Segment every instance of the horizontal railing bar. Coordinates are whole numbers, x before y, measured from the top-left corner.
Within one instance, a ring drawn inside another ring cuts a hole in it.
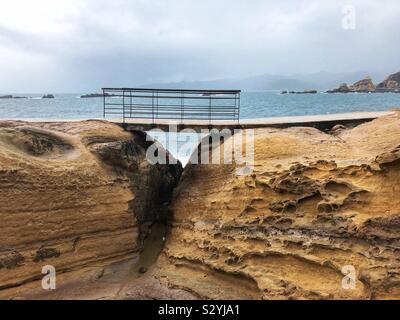
[[[201,96],[190,96],[192,97],[186,96],[182,97],[176,96],[156,96],[153,98],[157,98],[160,100],[190,100],[188,101],[195,100],[237,100],[236,98],[228,96],[205,97]],[[136,95],[134,96],[127,95],[125,96],[116,96],[106,97],[106,101],[119,100],[132,98],[138,98],[138,100],[142,99],[144,100],[151,99],[154,97],[152,96],[147,96],[139,95],[141,96]]]
[[[197,117],[173,117],[175,118],[167,117],[158,117],[153,119],[156,120],[183,120],[181,119],[190,120],[210,120],[208,119],[215,120],[235,120],[234,118],[230,117],[214,117],[208,118],[210,117],[206,116],[201,118]],[[129,117],[125,117],[125,119],[152,119],[152,118],[136,116],[133,116]]]
[[[175,91],[167,92],[161,91],[163,92],[155,91],[111,91],[109,92],[105,91],[104,93],[104,97],[107,98],[127,96],[133,95],[150,96],[159,94],[160,97],[164,97],[173,96],[177,94],[177,93],[184,94],[185,97],[196,96],[201,96],[209,98],[210,97],[214,97],[220,95],[233,96],[237,96],[241,93],[221,92],[205,92],[201,91],[197,92],[187,92]]]
[[[213,112],[215,113],[211,113],[211,115],[231,115],[235,115],[235,113],[233,112]],[[166,114],[173,115],[181,115],[181,113],[179,112],[159,112],[156,114],[161,114],[168,115]],[[208,117],[208,113],[200,112],[190,112],[184,114],[197,115],[207,115]],[[140,112],[132,110],[132,114],[133,112],[136,114],[147,114],[151,115],[153,113],[149,112]],[[128,114],[129,117],[129,110],[125,110]]]
[[[160,116],[154,119],[174,119],[172,120],[181,119],[195,119],[206,119],[210,118],[208,116],[200,117],[193,117],[189,116],[183,117],[178,116],[174,117],[168,116]],[[131,118],[135,118],[150,119],[146,116],[137,115],[133,115],[129,117],[124,117],[127,119]],[[231,117],[210,117],[215,120],[218,119],[235,119]]]
[[[133,104],[125,103],[126,108],[127,107],[132,106],[130,107],[141,108],[151,107],[160,108],[175,108],[177,107],[182,108],[182,107],[186,109],[186,108],[190,109],[191,108],[207,108],[208,111],[209,106],[205,105],[183,105],[179,104],[163,105],[142,104]],[[218,105],[217,106],[213,105],[212,106],[213,109],[217,108],[226,109],[232,109],[237,107],[233,105],[228,106]],[[125,104],[122,103],[118,104],[106,104],[106,106],[125,106],[123,105]]]
[[[146,88],[102,88],[103,92],[109,91],[116,92],[114,91],[137,92],[147,92],[151,91],[158,92],[184,92],[189,93],[187,92],[202,93],[227,93],[236,94],[241,92],[241,90],[228,90],[202,89],[166,89]]]
[[[183,100],[181,99],[188,100],[202,99],[213,100],[234,100],[238,98],[232,97],[227,97],[199,96],[191,96],[193,97],[187,96],[157,96],[153,97],[152,95],[124,95],[126,96],[120,95],[122,96],[109,96],[104,98],[111,98],[144,98],[146,99],[151,98],[166,99],[176,99]]]
[[[152,111],[151,110],[137,109],[136,110],[134,109],[125,108],[124,111],[128,113],[130,112],[133,113],[150,113],[151,115]],[[176,114],[182,114],[181,111],[182,110],[159,110],[158,114],[169,114],[167,113]],[[211,114],[215,113],[216,114],[235,114],[235,112],[233,111],[226,111],[218,110],[220,111],[212,112],[211,113]],[[202,110],[190,110],[192,111],[186,113],[188,113],[194,114],[192,113],[201,114],[206,114],[206,115],[210,114],[209,112],[205,112]],[[155,115],[158,113],[154,113]]]
[[[184,109],[174,108],[160,108],[156,111],[165,112],[169,112],[167,111],[175,112],[179,112],[184,111],[185,113],[188,112],[198,112],[209,113],[209,110],[205,108],[194,108],[190,109],[186,108],[183,110]],[[152,109],[150,108],[132,108],[126,107],[125,111],[126,110],[132,110],[132,111],[136,110],[141,111],[147,111],[152,112]],[[230,113],[228,112],[234,113],[235,111],[236,110],[228,109],[214,109],[210,112],[216,111],[217,112],[221,112]]]
[[[149,115],[145,113],[133,113],[130,115],[131,114],[126,114],[125,118],[135,117],[139,116],[142,117],[146,117]],[[175,118],[180,118],[182,117],[181,114],[177,114],[159,114],[157,118],[163,117],[164,116],[172,118],[177,117]],[[194,114],[187,114],[184,116],[189,117],[202,118],[204,117],[205,118],[209,117],[209,115],[201,114],[198,115]],[[233,115],[211,115],[212,118],[222,118],[227,117],[232,118]]]
[[[173,113],[175,114],[167,113],[161,113],[157,115],[160,116],[173,116],[180,117],[183,116],[179,113]],[[230,117],[234,115],[232,114],[213,114],[215,115],[211,115],[211,116],[218,117]],[[188,114],[190,113],[184,115],[190,116],[203,117],[201,116],[207,117],[210,115],[206,114]],[[140,113],[131,112],[132,116],[136,115],[140,115],[145,116],[149,115],[149,113]],[[127,119],[128,118],[130,117],[130,113],[128,112],[126,115]]]
[[[210,111],[210,109],[206,107],[187,107],[181,108],[177,106],[172,107],[162,106],[164,107],[159,107],[158,106],[158,110],[163,111],[169,111],[167,110],[176,111],[206,111],[207,113],[216,110],[224,112],[224,111],[227,112],[231,111],[233,112],[239,110],[235,108],[214,108]],[[115,107],[111,108],[110,106],[110,109],[121,109],[126,108],[124,109],[139,110],[147,110],[153,113],[153,107],[149,106],[132,106],[126,105],[118,108]],[[154,109],[157,109],[155,105]]]
[[[105,109],[108,110],[123,110],[133,112],[142,112],[153,113],[151,109],[135,108],[135,109],[127,107],[124,109]],[[208,114],[210,113],[205,109],[192,109],[190,110],[184,110],[186,114],[187,113],[192,113],[194,112]],[[159,112],[158,113],[164,112],[178,113],[183,111],[180,109],[160,109],[158,110]],[[231,113],[236,113],[235,110],[224,110],[220,109],[216,110],[214,109],[215,112],[211,111],[211,113]]]
[[[188,110],[207,110],[208,113],[209,108],[206,106],[185,106],[181,108],[180,106],[176,105],[174,106],[154,106],[154,108],[158,108],[160,110],[180,110],[184,109],[185,111]],[[129,105],[125,104],[125,108],[138,109],[149,110],[153,110],[153,107],[150,105],[146,106],[136,105]],[[223,107],[225,106],[215,107],[213,106],[211,111],[212,113],[212,110],[238,110],[238,108],[236,107]],[[117,107],[115,106],[107,106],[106,109],[123,109],[124,105],[121,105]]]

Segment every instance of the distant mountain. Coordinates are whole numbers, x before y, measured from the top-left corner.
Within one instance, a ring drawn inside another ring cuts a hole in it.
[[[197,89],[227,89],[256,90],[282,90],[280,89],[299,90],[310,86],[311,84],[302,80],[288,78],[284,76],[274,75],[269,75],[262,75],[236,79],[222,79],[206,81],[185,81],[177,82],[159,83],[147,84],[142,87],[168,88]]]
[[[226,79],[220,79],[205,81],[184,81],[178,82],[156,83],[143,85],[142,87],[167,88],[198,89],[239,89],[247,91],[276,90],[308,90],[312,89],[321,90],[326,90],[335,86],[339,83],[353,83],[369,74],[368,72],[361,71],[359,72],[335,73],[327,72],[322,72],[307,74],[279,75],[266,74],[242,78]],[[384,75],[375,73],[371,75],[379,79]]]

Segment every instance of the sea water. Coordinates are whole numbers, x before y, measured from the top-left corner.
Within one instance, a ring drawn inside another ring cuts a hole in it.
[[[326,114],[366,111],[383,111],[400,106],[400,93],[365,93],[331,94],[322,93],[314,94],[281,94],[277,91],[264,91],[262,92],[241,92],[241,99],[240,118],[244,119],[291,116]],[[41,99],[42,94],[23,94],[19,93],[14,96],[28,96],[28,99],[0,99],[0,119],[80,119],[103,118],[103,98],[79,98],[82,93],[70,94],[54,94],[55,99]]]

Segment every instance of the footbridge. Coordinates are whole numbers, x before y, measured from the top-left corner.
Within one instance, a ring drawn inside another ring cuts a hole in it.
[[[314,127],[326,131],[338,124],[354,126],[387,114],[392,112],[359,112],[338,114],[292,117],[284,117],[245,119],[240,119],[240,90],[211,90],[177,89],[133,88],[103,88],[103,117],[109,120],[119,124],[128,130],[139,130],[146,131],[156,128],[166,131],[184,129],[189,128],[199,132],[203,129],[244,129],[268,127],[282,128],[296,126]]]

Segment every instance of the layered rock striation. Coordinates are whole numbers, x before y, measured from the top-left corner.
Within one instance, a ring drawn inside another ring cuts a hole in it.
[[[166,287],[188,291],[195,297],[214,299],[372,299],[400,298],[400,200],[398,196],[400,176],[400,115],[396,114],[378,119],[351,129],[336,130],[334,135],[311,128],[255,129],[255,158],[254,171],[247,176],[237,175],[237,165],[189,165],[185,170],[172,204],[173,219],[169,237],[154,272],[154,277]],[[220,147],[213,152],[221,153]]]
[[[36,280],[43,279],[42,267],[46,265],[55,266],[58,276],[91,267],[106,265],[135,258],[140,251],[148,225],[155,221],[166,219],[168,202],[173,188],[177,183],[181,172],[181,165],[151,165],[146,161],[145,151],[148,145],[145,134],[124,132],[119,126],[103,121],[91,121],[60,123],[29,123],[18,121],[0,122],[0,297],[7,298],[17,297]],[[41,289],[40,281],[33,288]]]
[[[400,200],[398,196],[400,175],[400,112],[386,116],[350,129],[336,125],[328,134],[313,128],[255,129],[253,170],[242,171],[242,164],[188,164],[181,177],[181,165],[149,165],[144,152],[152,142],[147,142],[145,134],[124,132],[120,127],[103,121],[56,123],[0,122],[0,214],[2,218],[0,256],[0,298],[34,297],[38,298],[155,299],[396,299],[400,298]],[[58,290],[44,294],[40,287],[43,265],[56,266]],[[155,264],[151,265],[164,241],[164,229],[157,226],[143,242],[152,222],[166,220],[170,226],[163,251]],[[212,155],[224,156],[224,149],[232,142],[231,138],[212,149]],[[132,273],[132,266],[121,262],[137,261],[133,268],[141,274]],[[63,281],[70,274],[73,280]]]

